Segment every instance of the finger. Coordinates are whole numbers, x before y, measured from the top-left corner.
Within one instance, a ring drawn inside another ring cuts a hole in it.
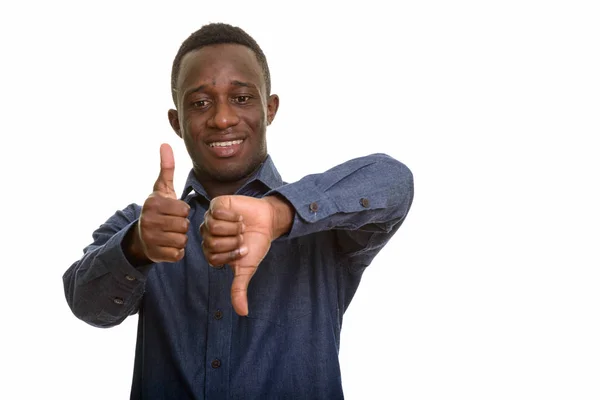
[[[211,236],[205,237],[202,243],[203,248],[210,253],[221,253],[230,252],[237,249],[241,247],[243,240],[243,235],[233,236],[234,237],[228,236],[227,237]]]
[[[181,233],[186,234],[189,228],[189,221],[187,218],[170,216],[171,215],[161,216],[161,227],[164,232],[168,232]]]
[[[210,210],[211,215],[216,219],[227,221],[236,222],[242,221],[242,216],[235,212],[234,211],[221,208],[218,208]]]
[[[145,205],[145,208],[154,210],[163,215],[170,216],[182,217],[186,218],[189,214],[190,206],[185,202],[181,200],[163,197],[163,196],[159,194],[153,193],[149,197]]]
[[[207,216],[202,225],[204,229],[203,234],[207,234],[215,236],[236,236],[241,234],[245,231],[245,227],[243,222],[234,222],[219,220],[215,219],[210,216]]]
[[[153,248],[151,252],[149,252],[148,257],[154,262],[175,262],[179,261],[184,258],[185,253],[185,249],[176,248],[170,247],[157,247],[159,246]]]
[[[157,180],[154,186],[154,191],[157,192],[166,197],[177,199],[177,196],[175,192],[173,180],[174,180],[174,157],[172,149],[169,144],[163,143],[160,148],[160,172]]]
[[[142,238],[147,247],[171,247],[177,249],[184,249],[187,244],[188,238],[186,234],[170,232],[164,232],[156,233],[150,232],[148,233],[142,232]]]
[[[211,201],[210,206],[208,212],[216,219],[234,222],[238,221],[242,221],[242,216],[236,212],[231,209],[231,196],[220,196],[215,198]]]
[[[203,247],[204,252],[206,259],[211,266],[219,266],[225,264],[229,264],[236,261],[244,256],[248,253],[247,247],[243,246],[230,251],[221,253],[215,253],[208,251]]]
[[[248,310],[247,291],[249,283],[256,268],[250,267],[234,267],[234,277],[231,288],[231,298],[233,307],[237,314],[241,316],[248,316]]]

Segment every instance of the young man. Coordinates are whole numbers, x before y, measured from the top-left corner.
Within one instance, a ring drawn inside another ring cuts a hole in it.
[[[413,200],[413,176],[406,166],[386,155],[377,154],[348,161],[324,173],[308,176],[290,185],[283,182],[267,152],[266,129],[275,117],[280,98],[271,92],[270,75],[265,56],[255,41],[239,28],[223,24],[209,24],[192,34],[181,46],[172,66],[172,91],[176,109],[168,110],[169,121],[176,134],[183,139],[194,165],[180,197],[173,188],[174,159],[171,147],[162,144],[160,172],[153,191],[141,207],[133,204],[112,216],[94,232],[93,243],[84,250],[84,256],[67,270],[63,276],[66,298],[75,316],[92,325],[102,327],[116,326],[131,314],[140,314],[131,399],[343,399],[338,353],[342,318],[359,284],[362,273],[403,222]]]

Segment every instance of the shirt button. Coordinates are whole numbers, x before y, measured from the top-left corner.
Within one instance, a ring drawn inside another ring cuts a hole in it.
[[[360,200],[360,204],[364,207],[366,208],[369,207],[369,200],[366,198],[361,198]]]
[[[126,280],[130,281],[134,281],[135,279],[136,278],[130,275],[127,275],[125,276]]]
[[[309,206],[309,208],[311,212],[315,212],[317,211],[319,207],[317,203],[316,202],[312,202]]]
[[[214,359],[211,363],[212,368],[216,369],[220,367],[221,365],[221,361],[218,359]]]
[[[214,314],[214,318],[218,320],[220,320],[223,316],[223,314],[221,310],[217,310]]]
[[[124,300],[123,299],[119,297],[115,297],[113,300],[114,303],[119,305],[123,305],[124,304]]]

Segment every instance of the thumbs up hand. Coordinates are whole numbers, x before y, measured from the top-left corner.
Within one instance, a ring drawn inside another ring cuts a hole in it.
[[[247,291],[249,283],[260,263],[269,251],[272,240],[289,231],[293,220],[294,211],[291,205],[285,200],[276,196],[270,196],[260,199],[244,196],[234,195],[216,197],[211,202],[210,207],[200,228],[203,239],[202,247],[206,258],[210,265],[217,266],[227,263],[232,268],[234,275],[231,291],[232,304],[237,314],[243,316],[248,315]]]
[[[174,157],[172,149],[169,144],[162,144],[160,148],[160,172],[154,187],[154,193],[163,197],[177,199],[177,195],[176,195],[173,182],[174,178]]]
[[[178,199],[173,185],[174,171],[174,158],[172,148],[167,144],[162,144],[160,150],[161,162],[159,175],[154,186],[154,191],[146,200],[142,208],[141,215],[137,224],[137,234],[133,235],[130,252],[138,260],[148,260],[152,262],[173,262],[181,260],[185,253],[185,247],[187,243],[187,233],[189,225],[188,215],[190,207],[187,203]]]

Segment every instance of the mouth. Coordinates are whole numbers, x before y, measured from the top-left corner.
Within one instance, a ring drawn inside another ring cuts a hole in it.
[[[241,140],[226,141],[220,142],[214,142],[209,144],[209,147],[229,147],[235,145],[241,144],[243,141],[243,139],[239,139]]]
[[[224,141],[213,142],[208,144],[208,147],[213,155],[218,158],[228,158],[233,157],[239,153],[245,140],[246,139],[240,139],[236,140]]]

